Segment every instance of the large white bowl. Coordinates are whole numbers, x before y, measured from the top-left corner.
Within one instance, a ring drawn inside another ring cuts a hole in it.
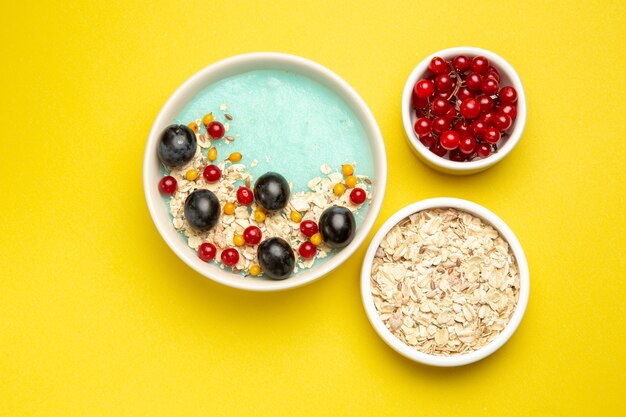
[[[408,139],[414,151],[421,160],[430,167],[445,173],[461,175],[477,173],[486,169],[496,164],[509,154],[519,141],[522,135],[526,122],[527,108],[524,90],[520,78],[512,66],[500,56],[490,51],[474,47],[456,47],[438,51],[428,56],[418,64],[407,79],[402,96],[402,116],[404,128]],[[498,69],[501,79],[500,86],[512,85],[516,90],[518,95],[517,106],[517,116],[509,130],[510,136],[504,139],[498,152],[486,158],[467,162],[456,162],[437,156],[419,141],[414,131],[414,124],[417,118],[411,106],[411,97],[415,83],[427,72],[430,61],[437,56],[448,60],[457,55],[465,55],[470,57],[481,56],[487,57],[491,64]]]
[[[251,53],[231,57],[210,65],[194,75],[175,91],[163,107],[153,125],[148,140],[145,152],[143,170],[144,191],[148,207],[153,220],[162,237],[178,257],[199,273],[217,282],[236,288],[259,291],[281,290],[300,286],[315,280],[335,269],[351,256],[362,243],[374,224],[380,210],[386,187],[387,167],[385,150],[382,136],[375,119],[365,103],[352,87],[335,73],[321,65],[301,57],[279,53]],[[242,276],[201,261],[194,250],[189,247],[184,240],[175,230],[168,215],[168,211],[157,188],[157,184],[161,176],[159,171],[160,165],[156,152],[159,136],[163,129],[174,121],[178,113],[196,94],[209,85],[224,78],[249,71],[263,69],[285,70],[308,77],[324,85],[332,90],[345,101],[360,121],[369,141],[365,146],[371,146],[374,157],[375,171],[373,194],[369,209],[352,242],[327,261],[282,281],[276,281]]]
[[[361,285],[362,299],[369,321],[383,340],[396,351],[409,359],[429,365],[445,367],[459,366],[475,362],[484,358],[493,353],[509,340],[519,325],[525,312],[529,296],[530,285],[528,264],[523,250],[518,240],[510,228],[495,214],[482,206],[466,200],[451,198],[434,198],[417,202],[406,207],[397,212],[386,221],[373,238],[363,261],[361,277]],[[520,290],[518,302],[509,322],[502,332],[484,347],[469,353],[449,357],[432,355],[420,352],[408,346],[390,332],[380,317],[375,307],[371,290],[371,270],[375,254],[382,240],[396,224],[412,214],[428,209],[449,207],[470,213],[482,219],[493,226],[509,244],[517,261],[520,277]]]

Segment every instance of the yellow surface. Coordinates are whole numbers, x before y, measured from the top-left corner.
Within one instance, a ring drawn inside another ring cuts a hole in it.
[[[326,416],[337,415],[502,416],[619,415],[625,394],[625,160],[625,77],[626,3],[619,1],[555,2],[538,1],[504,2],[371,2],[359,8],[333,1],[185,2],[153,1],[142,5],[125,0],[69,2],[4,1],[0,17],[2,94],[0,260],[0,416],[204,416],[209,415]],[[151,124],[170,93],[188,77],[211,62],[235,54],[265,49],[303,55],[335,70],[360,92],[380,123],[389,155],[389,186],[378,225],[398,209],[414,201],[434,196],[455,196],[479,202],[499,214],[517,234],[526,251],[531,271],[532,290],[527,314],[517,333],[505,347],[483,362],[457,369],[435,369],[408,362],[383,344],[368,323],[359,300],[359,269],[365,246],[336,272],[311,286],[276,294],[248,293],[220,286],[190,270],[170,251],[153,226],[144,202],[141,174],[143,150]],[[406,77],[422,57],[438,49],[467,44],[500,52],[518,70],[526,89],[529,111],[527,127],[519,147],[498,166],[475,176],[460,179],[436,173],[417,161],[406,145],[400,114],[400,95]]]

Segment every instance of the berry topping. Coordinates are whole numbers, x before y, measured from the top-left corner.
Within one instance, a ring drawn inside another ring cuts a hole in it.
[[[268,172],[258,178],[254,186],[254,197],[258,205],[271,212],[281,210],[286,207],[289,201],[290,193],[289,185],[286,179],[280,174],[273,172]]]
[[[349,198],[350,196],[350,200],[353,204],[358,205],[362,204],[366,199],[366,191],[361,188],[354,188],[351,192]]]
[[[259,244],[262,238],[262,233],[260,229],[256,226],[251,225],[253,226],[249,226],[244,230],[243,237],[246,243],[250,245],[254,245]]]
[[[216,246],[211,243],[205,242],[200,245],[198,249],[198,256],[201,260],[205,262],[209,262],[211,261],[216,257],[217,251]]]
[[[298,250],[299,253],[302,258],[306,259],[310,259],[314,258],[317,250],[316,246],[312,243],[307,241],[304,241],[300,246]]]
[[[303,234],[308,237],[310,237],[314,235],[314,234],[318,232],[318,227],[316,223],[312,220],[305,220],[300,223],[300,229]]]
[[[191,227],[199,231],[205,231],[209,230],[217,224],[221,211],[218,199],[211,191],[204,189],[199,189],[190,194],[185,201],[184,206],[184,214],[187,221]]]
[[[228,267],[232,267],[236,265],[238,263],[240,255],[236,248],[229,248],[222,251],[221,256],[221,260],[224,265]]]
[[[285,240],[277,237],[273,237],[265,240],[258,246],[257,257],[260,265],[265,274],[270,278],[276,280],[283,280],[287,278],[292,274],[295,264],[295,256],[291,247]]]
[[[169,125],[162,133],[158,143],[157,152],[159,158],[164,164],[172,167],[181,166],[185,164],[191,160],[195,154],[197,145],[196,137],[193,131],[188,126],[182,125]]]
[[[345,207],[333,206],[326,209],[320,217],[319,225],[321,236],[328,245],[335,248],[342,248],[348,245],[354,237],[356,226],[355,220],[351,211]]]
[[[223,125],[223,124],[217,121],[212,121],[206,126],[207,132],[211,139],[219,139],[223,137],[225,133],[225,129]]]
[[[237,191],[236,196],[237,194],[237,201],[241,204],[246,206],[252,204],[254,200],[254,196],[252,191],[248,188],[244,186],[240,186]]]
[[[207,166],[206,166],[203,172],[203,176],[207,183],[214,183],[220,180],[222,175],[221,171],[219,167],[215,165],[209,165]]]
[[[158,188],[161,193],[169,195],[173,195],[176,192],[177,188],[177,182],[175,178],[171,176],[166,176],[161,179],[158,184]]]

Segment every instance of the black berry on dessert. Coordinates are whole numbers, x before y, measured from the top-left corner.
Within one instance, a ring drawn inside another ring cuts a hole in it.
[[[188,126],[182,125],[170,125],[162,132],[157,149],[157,153],[160,160],[167,166],[174,167],[184,165],[192,159],[196,152],[197,142],[195,134]]]

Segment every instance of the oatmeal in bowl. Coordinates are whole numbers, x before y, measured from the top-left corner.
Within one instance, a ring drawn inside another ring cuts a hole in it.
[[[373,239],[364,261],[362,272],[362,298],[370,321],[382,338],[393,348],[405,356],[416,361],[437,366],[457,366],[477,361],[491,354],[507,341],[519,324],[524,313],[529,293],[529,277],[527,264],[521,246],[508,226],[494,214],[479,205],[463,200],[442,198],[422,201],[405,208],[388,220]]]

